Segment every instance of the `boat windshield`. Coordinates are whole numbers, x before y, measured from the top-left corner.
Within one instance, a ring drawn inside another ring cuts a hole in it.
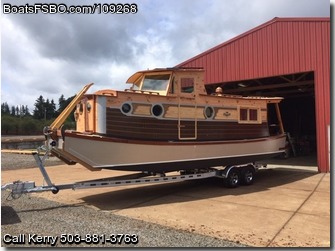
[[[160,92],[166,92],[168,87],[170,76],[170,74],[160,74],[158,75],[146,75],[143,81],[141,88],[142,91],[147,91]]]

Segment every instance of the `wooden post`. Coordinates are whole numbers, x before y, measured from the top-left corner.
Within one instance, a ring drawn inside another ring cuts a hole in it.
[[[281,115],[279,107],[279,103],[276,103],[276,111],[279,124],[281,132],[282,133],[286,132],[284,130],[284,129]]]

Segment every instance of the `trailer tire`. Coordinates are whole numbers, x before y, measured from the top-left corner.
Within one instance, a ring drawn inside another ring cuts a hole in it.
[[[227,176],[224,180],[224,185],[227,187],[231,188],[235,188],[239,186],[240,182],[240,173],[238,168],[234,167],[230,169]]]
[[[247,166],[242,168],[241,173],[241,183],[244,185],[252,185],[254,181],[255,169],[253,166],[249,165]]]

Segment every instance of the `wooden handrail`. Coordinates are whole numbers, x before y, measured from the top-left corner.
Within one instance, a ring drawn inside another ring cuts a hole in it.
[[[82,89],[70,103],[62,112],[54,121],[51,125],[50,124],[49,130],[59,129],[64,122],[67,118],[78,103],[83,96],[87,91],[93,84],[94,83],[90,83],[90,84],[85,85]]]

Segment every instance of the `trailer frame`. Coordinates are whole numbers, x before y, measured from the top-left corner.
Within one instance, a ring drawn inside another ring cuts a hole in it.
[[[258,163],[249,163],[241,165],[233,165],[225,167],[216,167],[205,169],[198,169],[183,171],[185,170],[180,170],[181,175],[167,175],[164,173],[152,174],[154,173],[142,172],[133,174],[83,181],[66,184],[61,184],[55,185],[50,178],[43,163],[49,155],[50,150],[48,148],[45,154],[41,159],[38,152],[33,152],[32,154],[47,184],[42,186],[35,186],[35,181],[22,181],[18,180],[1,186],[1,190],[11,190],[10,196],[14,199],[18,198],[23,194],[51,191],[53,194],[57,194],[61,190],[70,189],[74,190],[81,189],[99,188],[134,185],[159,183],[176,182],[203,179],[215,177],[223,179],[226,186],[232,188],[236,187],[241,183],[245,185],[251,185],[253,182],[255,172],[261,167],[266,167],[266,164]],[[250,172],[242,172],[248,170]],[[244,177],[240,177],[243,173]]]

